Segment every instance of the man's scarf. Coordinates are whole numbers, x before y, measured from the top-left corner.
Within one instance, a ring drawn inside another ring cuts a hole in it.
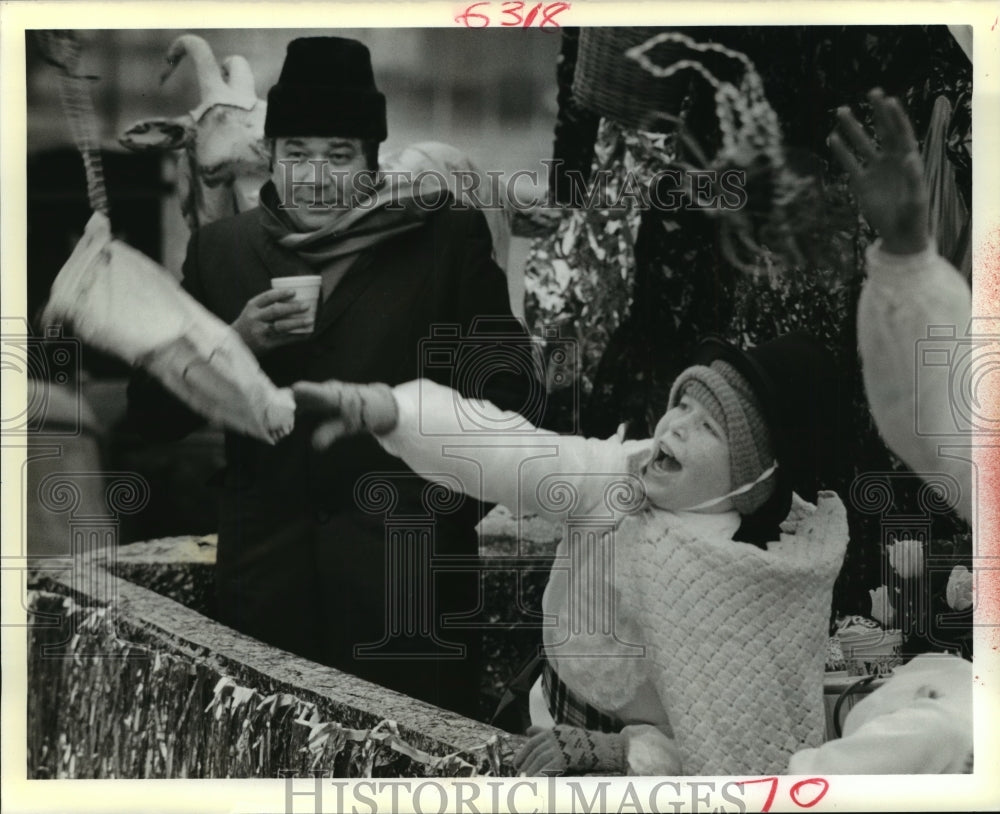
[[[327,224],[316,231],[302,232],[297,230],[286,209],[281,209],[275,185],[270,180],[261,188],[260,205],[265,214],[264,227],[280,246],[293,250],[307,263],[321,273],[331,268],[339,268],[341,274],[359,253],[392,237],[419,227],[431,211],[443,205],[446,192],[439,186],[415,189],[412,184],[404,182],[390,184],[381,180],[373,195],[352,206],[338,209]]]

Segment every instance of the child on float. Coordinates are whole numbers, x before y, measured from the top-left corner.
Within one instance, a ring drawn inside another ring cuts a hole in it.
[[[839,379],[831,353],[806,334],[790,334],[744,352],[714,337],[703,342],[694,364],[677,378],[653,438],[641,442],[564,436],[534,428],[521,417],[423,379],[396,386],[303,382],[294,386],[298,410],[322,415],[313,442],[323,447],[342,435],[368,431],[419,474],[485,501],[506,505],[516,516],[537,515],[566,522],[543,599],[545,668],[531,692],[531,736],[514,762],[524,775],[546,772],[627,774],[764,774],[784,771],[793,752],[822,744],[825,728],[823,681],[833,584],[842,564],[848,537],[845,509],[836,494],[821,491],[814,506],[792,493],[814,496],[838,442]]]

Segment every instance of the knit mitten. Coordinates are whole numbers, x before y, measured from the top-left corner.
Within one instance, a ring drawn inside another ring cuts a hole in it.
[[[599,732],[571,726],[559,725],[535,733],[515,759],[515,764],[521,773],[528,776],[535,776],[545,773],[597,773],[621,775],[626,773],[625,738],[621,734]]]
[[[388,385],[380,383],[370,384],[355,384],[331,380],[322,383],[300,382],[293,386],[297,410],[321,415],[322,420],[313,435],[313,445],[322,451],[340,437],[369,433],[378,435],[390,432],[395,428],[398,418],[398,408],[391,389]]]

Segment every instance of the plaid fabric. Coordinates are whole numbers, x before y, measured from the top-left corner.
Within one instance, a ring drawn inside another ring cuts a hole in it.
[[[590,730],[611,733],[620,732],[625,726],[624,722],[612,715],[607,714],[592,706],[578,696],[560,679],[547,660],[543,663],[542,679],[543,691],[550,713],[557,724],[575,726]]]

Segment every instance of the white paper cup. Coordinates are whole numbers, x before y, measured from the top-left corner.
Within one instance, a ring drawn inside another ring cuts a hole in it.
[[[297,276],[271,278],[272,289],[291,289],[295,291],[294,301],[309,304],[309,310],[301,316],[307,316],[310,320],[310,325],[287,332],[294,334],[308,334],[313,331],[321,288],[321,275],[299,275]]]

